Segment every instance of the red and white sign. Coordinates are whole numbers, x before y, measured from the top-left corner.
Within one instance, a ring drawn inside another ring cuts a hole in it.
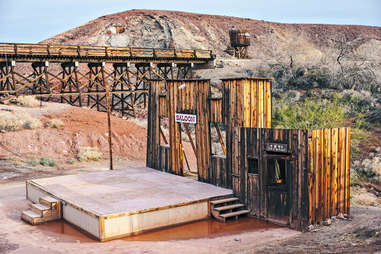
[[[175,121],[178,122],[185,123],[196,124],[197,121],[196,116],[197,115],[187,114],[175,113]]]

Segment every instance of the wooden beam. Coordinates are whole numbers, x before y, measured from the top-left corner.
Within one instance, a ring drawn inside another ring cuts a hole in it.
[[[184,150],[184,148],[182,145],[182,149],[183,155],[185,159],[185,161],[187,165],[188,171],[191,172],[190,167],[186,154]]]
[[[225,155],[226,155],[226,148],[224,143],[223,138],[221,134],[220,130],[217,123],[213,123],[218,134],[220,143]]]
[[[185,126],[186,133],[189,139],[193,150],[196,156],[197,156],[197,153],[196,148],[191,135],[188,124],[186,123],[184,123],[184,128]]]
[[[168,144],[168,140],[167,140],[163,131],[160,125],[159,131],[160,129],[160,133],[163,139],[165,144],[167,145]]]
[[[110,161],[110,170],[113,170],[113,164],[112,147],[112,131],[111,122],[111,118],[110,113],[111,115],[110,108],[110,101],[109,86],[104,79],[104,74],[103,69],[104,67],[102,66],[101,70],[103,82],[106,88],[106,95],[107,113],[108,132],[109,151]]]

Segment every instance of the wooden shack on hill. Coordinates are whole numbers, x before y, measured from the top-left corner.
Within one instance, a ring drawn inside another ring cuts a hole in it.
[[[198,177],[200,181],[232,189],[235,195],[247,208],[252,216],[276,223],[286,225],[294,229],[303,230],[310,224],[317,223],[340,213],[349,214],[350,132],[350,128],[339,128],[316,130],[271,129],[272,108],[271,103],[271,79],[265,78],[222,79],[223,94],[221,98],[211,97],[209,80],[152,80],[149,93],[148,137],[147,148],[147,166],[153,168],[180,175],[184,173],[184,153],[182,149],[182,124],[187,131],[189,124],[195,124],[195,140],[187,133],[197,160]],[[214,126],[217,131],[224,155],[214,155],[211,146],[211,130]],[[167,117],[169,125],[169,138],[165,137],[161,128],[161,120]],[[226,139],[221,134],[220,126],[226,131]]]

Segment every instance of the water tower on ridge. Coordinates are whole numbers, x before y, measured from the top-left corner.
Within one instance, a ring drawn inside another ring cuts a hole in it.
[[[229,33],[231,46],[234,50],[234,56],[238,58],[248,58],[248,46],[250,46],[250,35],[248,30],[239,30],[234,27],[229,31]]]

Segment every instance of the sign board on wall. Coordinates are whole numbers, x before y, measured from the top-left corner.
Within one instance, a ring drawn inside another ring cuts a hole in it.
[[[197,115],[187,114],[175,113],[175,121],[177,122],[193,124],[196,124],[197,121],[196,116]]]
[[[279,143],[270,143],[266,144],[266,151],[273,152],[278,152],[287,153],[288,151],[288,146],[287,144]]]

